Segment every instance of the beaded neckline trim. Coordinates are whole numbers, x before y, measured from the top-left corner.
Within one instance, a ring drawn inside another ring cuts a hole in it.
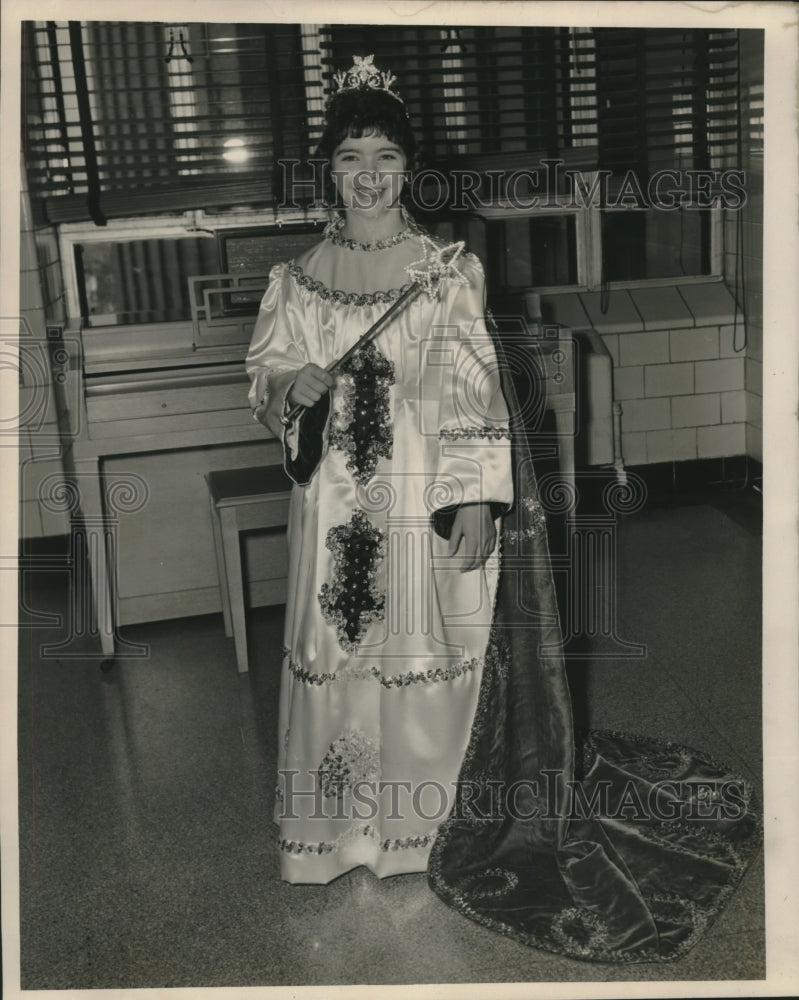
[[[372,252],[390,248],[403,242],[413,235],[413,230],[409,227],[391,236],[372,242],[360,242],[342,235],[341,230],[345,224],[344,216],[338,216],[327,225],[323,232],[323,238],[334,245],[355,251]]]
[[[401,296],[410,286],[410,282],[405,283],[401,288],[367,293],[351,293],[336,289],[330,289],[320,281],[312,278],[305,273],[298,263],[292,260],[288,265],[291,276],[300,286],[325,300],[347,305],[364,306],[391,303]]]

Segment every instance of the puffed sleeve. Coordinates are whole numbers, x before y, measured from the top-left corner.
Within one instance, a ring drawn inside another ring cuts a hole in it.
[[[278,263],[270,272],[269,283],[262,300],[245,363],[245,367],[250,380],[249,400],[254,418],[263,424],[280,439],[283,431],[280,419],[283,414],[286,393],[294,381],[297,371],[306,364],[307,360],[302,334],[303,319],[296,296],[292,296],[291,280],[287,265]]]
[[[457,506],[481,502],[490,503],[495,517],[503,513],[512,505],[511,439],[507,406],[502,392],[498,362],[492,338],[486,326],[485,279],[480,261],[470,253],[458,267],[466,283],[450,282],[445,294],[443,316],[448,344],[448,363],[442,366],[438,428],[438,458],[437,479],[447,487],[443,495],[452,494],[453,505],[439,512],[434,522],[440,533],[447,534],[447,517]]]

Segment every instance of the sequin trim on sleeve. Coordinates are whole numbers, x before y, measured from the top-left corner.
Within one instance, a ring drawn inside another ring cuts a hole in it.
[[[511,435],[510,430],[506,427],[498,427],[482,426],[484,427],[446,428],[442,428],[439,433],[440,439],[450,441],[466,439],[490,439],[499,440],[504,439],[511,440]]]
[[[385,534],[370,523],[363,512],[355,509],[348,524],[331,527],[327,534],[326,546],[334,555],[333,583],[323,583],[318,598],[325,621],[336,629],[339,645],[348,652],[355,651],[369,624],[383,620],[385,609],[385,595],[378,590],[376,583],[377,566],[385,554]]]

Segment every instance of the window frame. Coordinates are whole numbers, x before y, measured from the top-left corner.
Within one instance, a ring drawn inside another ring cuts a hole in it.
[[[57,226],[59,250],[63,277],[66,309],[70,319],[81,319],[81,309],[75,253],[76,246],[90,242],[121,242],[148,239],[177,239],[189,236],[203,237],[216,242],[220,233],[231,231],[278,229],[324,223],[328,219],[324,211],[293,211],[278,215],[272,210],[234,209],[223,214],[210,214],[202,208],[170,216],[141,216],[109,220],[105,227],[97,227],[90,221],[62,223]],[[92,328],[93,333],[100,331],[116,332],[130,327],[109,325]],[[191,320],[176,322],[190,325]]]
[[[651,287],[665,287],[681,284],[715,282],[723,278],[723,246],[724,214],[720,205],[710,206],[710,272],[706,274],[692,274],[602,282],[602,209],[597,205],[592,204],[586,207],[556,207],[538,206],[520,209],[490,208],[481,210],[476,215],[485,222],[491,221],[524,218],[561,217],[573,217],[575,221],[575,241],[577,249],[577,282],[569,285],[530,285],[525,289],[541,294],[560,294],[570,292],[599,292],[602,288],[617,289]],[[583,175],[590,189],[597,174],[586,171]],[[614,211],[636,211],[621,207],[605,210]]]

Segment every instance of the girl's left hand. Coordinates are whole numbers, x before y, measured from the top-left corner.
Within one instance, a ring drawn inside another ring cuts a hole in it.
[[[485,503],[463,505],[457,510],[453,522],[449,542],[448,555],[453,556],[459,553],[462,561],[460,572],[466,572],[482,567],[494,549],[496,540],[496,529],[491,513],[490,505]]]

